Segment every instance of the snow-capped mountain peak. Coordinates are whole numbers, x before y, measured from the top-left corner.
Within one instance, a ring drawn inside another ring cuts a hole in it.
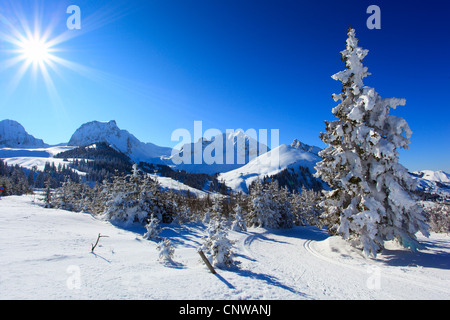
[[[141,161],[145,161],[154,157],[169,156],[171,152],[171,148],[161,147],[151,143],[144,143],[140,141],[133,135],[127,131],[119,128],[115,120],[112,120],[107,122],[97,121],[88,122],[79,127],[72,136],[68,144],[71,146],[84,146],[99,142],[105,142],[115,149],[127,155],[136,162]]]
[[[35,138],[35,137],[27,133],[23,126],[19,122],[12,120],[6,120],[0,121],[0,146],[5,147],[15,148],[34,147],[47,147],[43,140]]]
[[[316,155],[318,155],[318,153],[321,149],[321,148],[314,146],[307,145],[296,139],[294,139],[290,146],[297,149],[312,153]]]
[[[255,180],[274,175],[285,169],[290,168],[294,170],[298,170],[300,166],[308,168],[311,173],[315,171],[314,167],[321,158],[315,153],[321,150],[317,147],[312,147],[304,144],[295,139],[292,145],[287,145],[283,144],[278,147],[273,149],[266,153],[259,156],[240,168],[221,174],[219,179],[224,181],[226,185],[236,191],[248,192],[248,186]],[[312,150],[313,152],[307,151]]]

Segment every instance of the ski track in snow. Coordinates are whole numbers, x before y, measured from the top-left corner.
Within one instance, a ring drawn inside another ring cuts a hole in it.
[[[355,265],[343,262],[341,259],[334,259],[328,256],[322,255],[314,249],[314,240],[309,240],[304,242],[303,246],[310,254],[330,264],[333,264],[342,268],[347,268],[356,272],[369,274],[375,270],[378,269],[380,276],[380,282],[382,277],[383,279],[391,281],[399,281],[403,283],[403,285],[409,286],[410,285],[416,288],[420,287],[422,289],[436,292],[440,292],[445,296],[450,297],[449,279],[446,281],[442,279],[438,280],[428,277],[424,277],[414,274],[408,273],[406,269],[394,269],[381,266],[377,266],[375,261],[371,264],[369,260],[366,264],[359,263]],[[394,298],[393,296],[389,296],[390,298]]]
[[[167,225],[160,236],[170,238],[175,248],[174,261],[169,263],[158,261],[157,242],[142,239],[143,227],[120,228],[87,214],[51,209],[44,209],[33,201],[34,196],[12,197],[1,198],[0,206],[0,299],[271,299],[275,300],[292,299],[448,299],[450,295],[450,236],[441,234],[433,234],[432,238],[424,240],[429,248],[416,254],[393,247],[380,254],[378,260],[368,259],[340,238],[330,237],[323,231],[313,227],[298,227],[282,230],[251,228],[246,232],[230,232],[230,238],[235,241],[234,250],[238,266],[228,269],[216,269],[218,274],[212,275],[201,261],[197,250],[206,229],[202,224]],[[109,236],[101,239],[94,253],[89,252],[99,233]],[[71,282],[78,274],[79,282]]]
[[[275,275],[289,285],[292,292],[297,292],[305,298],[320,299],[408,299],[417,294],[423,299],[441,299],[450,297],[450,281],[448,269],[450,268],[450,255],[446,254],[448,264],[443,277],[434,277],[420,275],[423,268],[416,266],[393,267],[385,264],[381,261],[366,258],[352,247],[353,256],[344,254],[328,255],[321,254],[314,246],[326,246],[325,242],[319,239],[327,237],[315,228],[305,227],[305,240],[301,237],[302,233],[290,231],[271,230],[263,233],[251,234],[245,238],[240,246],[254,261],[262,261],[258,267],[264,270],[269,274]],[[328,248],[327,253],[332,252],[334,248]]]

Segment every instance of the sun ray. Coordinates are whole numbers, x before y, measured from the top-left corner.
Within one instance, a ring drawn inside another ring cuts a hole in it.
[[[29,68],[30,64],[29,62],[24,62],[26,63],[22,63],[22,64],[18,70],[14,75],[7,85],[6,89],[8,90],[6,91],[11,93],[14,92],[25,74]]]
[[[51,76],[50,75],[46,66],[42,65],[40,70],[41,70],[47,91],[52,102],[52,105],[57,112],[63,112],[64,115],[67,116],[65,107],[61,97],[58,92],[54,83]]]

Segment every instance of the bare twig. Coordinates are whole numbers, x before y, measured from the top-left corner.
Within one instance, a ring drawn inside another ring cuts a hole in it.
[[[101,233],[99,233],[98,236],[97,240],[95,244],[96,245],[92,245],[91,243],[92,247],[91,252],[93,253],[95,248],[96,248],[97,245],[101,237],[109,237],[105,235],[101,235]]]

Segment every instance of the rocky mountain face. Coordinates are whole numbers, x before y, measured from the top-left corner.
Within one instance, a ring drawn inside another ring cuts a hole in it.
[[[12,120],[2,120],[0,123],[0,146],[3,147],[15,148],[38,147],[47,147],[43,140],[35,138],[35,137],[27,133],[22,125],[16,121]]]
[[[73,146],[83,146],[90,145],[94,143],[103,142],[108,144],[115,149],[129,156],[132,160],[137,162],[141,161],[145,161],[151,158],[166,156],[170,156],[172,148],[162,147],[158,146],[152,143],[146,143],[142,142],[126,130],[121,130],[117,125],[116,121],[112,120],[108,122],[93,121],[84,124],[77,129],[69,141],[68,145]]]

